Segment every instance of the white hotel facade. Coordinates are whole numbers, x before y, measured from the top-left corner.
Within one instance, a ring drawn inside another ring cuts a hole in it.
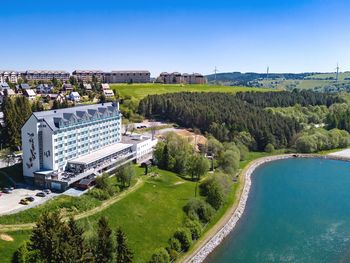
[[[109,103],[80,106],[69,108],[38,112],[34,112],[24,125],[21,131],[22,136],[23,160],[23,173],[25,177],[33,180],[35,184],[44,187],[60,190],[65,190],[72,184],[84,178],[94,176],[105,171],[110,171],[127,162],[134,161],[142,159],[137,151],[140,147],[137,146],[141,144],[148,149],[148,153],[152,151],[157,141],[150,138],[140,138],[130,143],[122,143],[121,126],[122,115],[119,110],[119,104],[117,103]]]

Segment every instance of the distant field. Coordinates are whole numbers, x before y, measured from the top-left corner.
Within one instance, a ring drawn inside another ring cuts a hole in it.
[[[141,99],[148,95],[169,93],[182,92],[219,92],[234,93],[242,91],[272,91],[275,89],[257,88],[242,87],[230,86],[225,86],[203,85],[197,85],[163,84],[155,84],[151,83],[149,84],[110,84],[111,88],[117,90],[121,97],[129,96],[133,97],[137,99]]]
[[[265,87],[269,87],[275,89],[291,89],[295,88],[300,89],[311,89],[317,87],[322,87],[327,86],[331,84],[334,84],[335,80],[329,80],[323,79],[325,80],[315,79],[305,79],[303,80],[267,80],[269,81],[264,80],[260,81],[264,86]],[[340,80],[338,83],[349,83],[349,81]]]
[[[335,80],[336,76],[336,74],[335,72],[333,73],[328,73],[316,74],[311,76],[305,77],[308,79],[325,79],[334,78]],[[339,79],[340,81],[345,79],[346,78],[350,78],[350,72],[347,72],[343,73],[339,73]]]

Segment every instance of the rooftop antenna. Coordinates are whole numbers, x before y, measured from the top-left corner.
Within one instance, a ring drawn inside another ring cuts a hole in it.
[[[215,74],[214,78],[215,84],[217,81],[217,74],[218,70],[216,66],[215,65],[214,74]]]
[[[340,68],[338,63],[337,62],[336,73],[336,82],[338,82],[339,78],[339,70]]]
[[[269,74],[269,66],[267,66],[267,69],[266,80],[268,80]]]

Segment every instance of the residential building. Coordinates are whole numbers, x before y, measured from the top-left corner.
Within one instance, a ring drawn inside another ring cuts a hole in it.
[[[82,81],[86,83],[87,82],[91,82],[93,79],[94,78],[98,81],[102,81],[103,79],[104,74],[103,71],[99,70],[74,70],[72,74],[78,81]]]
[[[69,99],[72,101],[76,102],[80,102],[81,98],[80,94],[78,92],[74,92],[74,91],[69,94]]]
[[[0,104],[2,104],[3,103],[6,96],[6,91],[0,91]]]
[[[6,125],[3,112],[0,112],[0,128],[2,128],[6,127]]]
[[[42,94],[42,97],[45,103],[46,101],[47,103],[51,101],[56,100],[56,99],[58,96],[58,94],[54,94],[50,93],[52,94]]]
[[[56,96],[55,101],[56,101],[60,103],[62,103],[66,101],[66,97],[61,93],[60,93]]]
[[[163,71],[157,79],[157,81],[166,84],[204,84],[207,82],[205,77],[202,75],[198,73],[189,74],[185,73],[183,74],[176,72],[170,73],[164,72]]]
[[[106,98],[110,98],[114,97],[114,95],[113,91],[109,89],[110,90],[107,89],[105,90],[103,90],[103,94],[104,94]]]
[[[35,100],[36,96],[36,92],[32,89],[25,89],[23,93],[29,100]]]
[[[63,84],[62,89],[62,90],[66,92],[70,92],[73,91],[73,85],[69,84]]]
[[[121,165],[131,161],[141,160],[143,153],[150,153],[147,149],[156,143],[152,142],[144,143],[149,139],[141,138],[133,143],[121,143],[121,114],[119,110],[119,104],[117,103],[106,103],[80,106],[41,112],[34,112],[23,126],[21,131],[22,137],[23,159],[23,173],[26,179],[31,181],[40,186],[60,190],[66,190],[71,184],[79,182],[83,179],[90,178],[106,171],[107,172],[115,169]]]
[[[109,84],[107,83],[102,83],[101,86],[102,90],[109,90],[110,88]]]
[[[52,93],[54,88],[53,85],[45,84],[39,84],[36,88],[37,93],[46,94]]]
[[[187,84],[203,84],[207,83],[207,81],[205,77],[201,74],[197,73],[189,74],[187,74],[186,73],[182,75],[182,83]]]
[[[16,89],[18,90],[22,90],[31,89],[30,85],[26,83],[23,83],[19,85],[16,85]]]
[[[27,70],[21,75],[28,80],[37,81],[51,81],[54,79],[60,80],[63,81],[68,81],[70,76],[70,73],[66,71],[60,71],[42,70]]]
[[[7,70],[2,70],[4,71],[0,71],[0,82],[6,82],[7,80],[13,83],[17,83],[18,81],[21,77],[21,73],[19,71]]]
[[[83,85],[85,90],[88,91],[92,91],[92,87],[91,84],[87,83],[84,83]]]
[[[141,70],[127,70],[125,71],[116,71],[108,72],[104,73],[104,81],[108,83],[149,83],[150,81],[150,73],[149,71]]]
[[[10,89],[10,85],[9,87],[8,83],[4,82],[1,82],[0,85],[0,90]]]

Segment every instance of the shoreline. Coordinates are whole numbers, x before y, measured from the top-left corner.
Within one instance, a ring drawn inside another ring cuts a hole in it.
[[[243,188],[240,194],[238,204],[231,207],[217,224],[218,230],[212,235],[210,235],[202,241],[204,245],[201,245],[183,260],[183,262],[197,263],[201,263],[206,259],[208,255],[212,253],[231,232],[235,227],[244,213],[247,201],[249,196],[251,185],[251,177],[255,170],[260,166],[266,163],[279,160],[294,158],[315,158],[335,160],[344,161],[350,162],[350,158],[335,155],[303,154],[285,154],[283,155],[278,155],[259,158],[253,161],[242,171],[243,181]],[[216,226],[214,224],[213,228]]]

